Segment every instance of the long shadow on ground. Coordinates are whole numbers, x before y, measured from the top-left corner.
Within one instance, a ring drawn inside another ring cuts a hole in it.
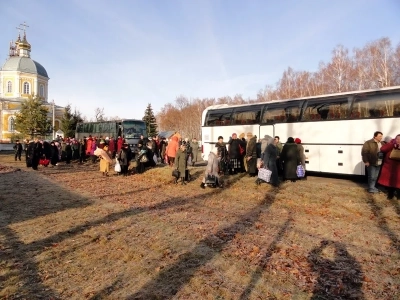
[[[14,299],[15,298],[32,299],[33,295],[37,299],[41,298],[52,299],[60,298],[56,292],[44,285],[33,255],[31,256],[27,249],[26,245],[18,238],[18,234],[11,227],[10,225],[65,210],[76,208],[82,208],[91,205],[91,201],[56,185],[35,172],[27,172],[16,171],[16,172],[0,173],[0,188],[2,192],[0,196],[0,266],[3,270],[0,280],[0,294],[6,298]],[[57,202],[57,197],[62,193],[64,198]]]
[[[234,223],[220,230],[215,234],[211,234],[200,241],[194,249],[182,256],[178,262],[162,270],[157,277],[146,284],[137,292],[127,297],[127,299],[171,299],[177,294],[181,287],[190,281],[197,269],[204,265],[225,248],[231,242],[237,233],[244,233],[251,228],[264,212],[274,203],[275,197],[271,194],[267,194],[265,198],[257,206],[245,213]],[[282,235],[289,224],[284,224],[284,230],[278,234]],[[252,286],[249,286],[246,293],[250,293]]]

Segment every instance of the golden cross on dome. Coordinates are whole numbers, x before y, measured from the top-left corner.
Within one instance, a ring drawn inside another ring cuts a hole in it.
[[[15,28],[19,30],[19,34],[21,29],[22,30],[23,30],[25,35],[26,31],[26,28],[30,26],[26,25],[26,24],[25,20],[23,24],[20,24],[21,27],[25,27],[24,28],[16,27],[18,28]]]

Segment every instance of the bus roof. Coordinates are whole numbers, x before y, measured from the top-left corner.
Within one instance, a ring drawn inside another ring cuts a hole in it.
[[[274,103],[282,103],[286,102],[306,100],[332,98],[337,98],[342,96],[357,95],[357,94],[372,93],[396,90],[400,90],[400,86],[394,86],[390,87],[376,89],[372,89],[352,91],[340,93],[326,94],[298,98],[275,100],[260,102],[241,104],[234,105],[224,104],[220,104],[209,106],[205,110],[225,108],[233,108],[238,107],[258,105],[262,105]]]

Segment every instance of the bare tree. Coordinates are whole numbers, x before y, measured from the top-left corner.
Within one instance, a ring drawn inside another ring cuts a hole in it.
[[[95,108],[95,109],[94,113],[95,111],[94,117],[95,121],[105,121],[105,119],[104,108]]]

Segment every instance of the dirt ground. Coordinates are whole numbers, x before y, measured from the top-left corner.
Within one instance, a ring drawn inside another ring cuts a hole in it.
[[[257,186],[254,179],[240,174],[225,178],[226,186],[222,189],[199,189],[205,166],[190,168],[193,180],[185,186],[172,184],[171,168],[160,166],[140,174],[124,177],[113,175],[103,177],[97,164],[61,164],[55,167],[39,167],[38,171],[26,168],[23,162],[14,162],[12,155],[0,152],[0,299],[399,299],[400,273],[400,200],[386,200],[385,194],[371,195],[365,192],[365,186],[354,181],[319,177],[310,177],[305,181],[283,183],[278,189],[265,184]]]

